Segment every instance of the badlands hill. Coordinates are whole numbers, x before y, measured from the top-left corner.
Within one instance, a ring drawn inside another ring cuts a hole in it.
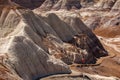
[[[116,55],[113,54],[109,54],[104,48],[100,41],[97,37],[83,22],[80,18],[85,16],[83,16],[73,11],[68,11],[66,10],[72,9],[80,9],[84,3],[89,4],[87,5],[91,6],[91,1],[88,0],[84,1],[84,0],[79,3],[79,1],[75,0],[42,0],[12,0],[15,1],[11,3],[7,0],[0,0],[0,80],[37,80],[37,79],[52,75],[61,74],[66,74],[68,75],[63,75],[67,77],[78,76],[78,78],[84,79],[84,75],[85,76],[88,78],[93,80],[99,78],[99,79],[108,80],[115,80],[119,77],[120,70],[116,69],[119,68],[119,62],[110,59]],[[109,67],[110,63],[110,62],[114,62],[115,67]],[[111,69],[115,71],[115,72],[111,73],[113,72],[108,73]],[[103,77],[105,76],[117,76],[115,77]],[[92,3],[97,4],[97,2],[92,1]],[[60,10],[58,11],[51,11],[51,9],[54,10]],[[81,74],[79,73],[85,73],[85,75]],[[114,59],[119,59],[119,57],[118,57]],[[36,9],[32,11],[31,9],[35,9],[34,8]],[[100,72],[103,70],[104,73]],[[94,74],[99,74],[97,75],[92,75]],[[65,9],[65,10],[61,10],[61,9]],[[108,63],[108,65],[105,64]],[[65,79],[64,76],[63,79]],[[45,10],[44,12],[42,11]],[[89,74],[86,73],[91,73]],[[102,76],[99,75],[104,75]],[[48,80],[50,79],[49,77]]]

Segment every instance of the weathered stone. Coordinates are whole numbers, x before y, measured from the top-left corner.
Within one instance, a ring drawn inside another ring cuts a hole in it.
[[[32,9],[36,8],[42,5],[42,3],[46,0],[11,0],[18,4],[24,7]]]
[[[11,22],[8,23],[14,27],[9,28],[10,25],[5,26],[7,27],[0,26],[4,28],[1,30],[4,30],[6,28],[14,30],[13,32],[8,33],[7,37],[11,37],[9,38],[8,38],[0,44],[4,43],[5,44],[9,44],[7,48],[6,47],[4,51],[4,46],[6,45],[0,45],[0,53],[7,53],[8,57],[8,64],[14,69],[21,78],[26,80],[30,80],[45,76],[54,74],[63,73],[69,73],[71,72],[69,68],[66,64],[61,61],[50,56],[47,52],[48,52],[47,49],[42,42],[42,38],[48,34],[46,33],[50,33],[53,34],[57,36],[57,35],[53,29],[44,21],[43,22],[42,18],[41,18],[30,11],[28,10],[29,11],[20,10],[21,18],[22,18],[20,22],[16,24],[18,25],[17,26]],[[10,11],[8,14],[7,19],[9,19],[11,15],[14,15],[16,13]],[[3,24],[4,24],[8,21],[4,21]],[[3,37],[5,37],[5,34],[3,34]],[[16,19],[15,17],[13,20]],[[13,18],[15,16],[11,17]],[[7,18],[5,17],[4,17],[5,19]],[[18,15],[17,17],[19,17]],[[7,30],[6,32],[8,32]],[[27,13],[28,12],[30,13]],[[19,22],[19,19],[18,20]]]
[[[75,9],[80,9],[81,7],[80,1],[78,0],[44,0],[46,1],[42,4],[40,8],[37,9],[40,10],[38,9],[44,10],[48,10],[46,11],[51,10],[56,10],[65,9],[69,10],[73,8],[71,7],[77,8]]]

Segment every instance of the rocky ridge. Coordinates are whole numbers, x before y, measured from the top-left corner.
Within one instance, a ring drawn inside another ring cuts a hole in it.
[[[70,67],[66,64],[70,65],[75,63],[80,64],[94,64],[100,57],[108,55],[107,53],[95,35],[80,19],[80,15],[76,13],[67,11],[54,11],[46,12],[46,14],[44,14],[37,9],[37,14],[34,13],[30,10],[25,8],[12,10],[12,9],[5,6],[1,6],[0,23],[0,29],[1,27],[0,34],[0,51],[1,63],[3,68],[1,70],[6,69],[10,71],[12,73],[16,75],[18,80],[22,79],[25,80],[33,80],[42,77],[54,74],[61,74],[61,73],[65,74],[71,73]],[[71,2],[67,1],[69,2],[62,2],[66,4],[62,7],[67,9],[67,4],[71,4]],[[46,0],[41,7],[44,5],[50,5],[51,2],[47,4],[47,0]],[[12,78],[13,80],[13,77],[8,78],[8,79]],[[42,8],[44,9],[46,6]],[[7,47],[5,46],[8,45]]]
[[[55,36],[61,40],[61,42],[66,42],[72,39],[74,35],[75,35],[79,34],[77,33],[66,23],[65,23],[61,20],[54,14],[51,13],[44,21],[43,18],[39,16],[34,14],[32,11],[24,9],[20,9],[15,12],[11,10],[9,10],[8,14],[7,12],[3,10],[1,17],[1,23],[2,21],[1,30],[1,40],[0,51],[2,59],[2,64],[6,66],[10,66],[22,79],[27,80],[35,79],[39,77],[41,77],[52,74],[63,73],[69,73],[71,72],[69,68],[66,64],[59,60],[54,58],[54,55],[53,57],[49,55],[48,49],[43,42],[43,38],[47,37],[47,34],[51,34],[51,35]],[[62,26],[61,27],[61,28],[54,25],[56,25],[53,20],[59,20],[57,21],[61,23],[57,23]],[[95,57],[100,57],[101,54],[105,54],[106,53],[101,53]],[[103,50],[104,52],[104,49],[100,46],[100,49],[99,47],[98,47],[98,51],[99,49]],[[83,27],[83,28],[87,28],[84,24]],[[61,34],[65,32],[68,32],[65,34]],[[96,46],[99,46],[100,45],[95,44]],[[92,53],[90,55],[94,57]],[[4,57],[4,55],[7,55],[7,57]],[[10,17],[12,19],[9,21]],[[82,24],[83,24],[81,21],[79,22]],[[4,47],[7,45],[8,45],[8,47]],[[16,14],[16,12],[18,13],[19,15]],[[7,15],[5,14],[6,12],[7,14]],[[92,31],[91,34],[93,34]],[[93,60],[94,59],[90,60],[93,61]],[[5,15],[7,16],[2,16]],[[62,31],[65,30],[64,32]],[[52,66],[47,66],[50,65]],[[14,25],[13,23],[14,21]],[[64,54],[63,52],[62,54]],[[71,31],[73,32],[70,32]],[[5,65],[6,64],[8,65]]]

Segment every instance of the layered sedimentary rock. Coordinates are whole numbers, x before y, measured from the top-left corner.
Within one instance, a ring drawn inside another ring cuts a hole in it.
[[[45,29],[51,32],[55,34],[54,31],[52,32],[50,26],[39,17],[34,17],[37,15],[35,15],[30,11],[21,10],[20,13],[23,15],[20,17],[20,21],[15,19],[19,18],[18,17],[18,15],[14,16],[12,16],[16,14],[12,11],[10,11],[7,16],[5,21],[4,21],[2,26],[1,27],[1,31],[3,31],[4,32],[1,37],[3,37],[0,41],[0,53],[1,58],[3,53],[4,56],[6,54],[8,55],[7,60],[6,59],[3,55],[3,62],[4,60],[8,61],[2,64],[6,66],[8,66],[4,64],[6,64],[7,64],[12,67],[13,71],[14,69],[20,77],[25,80],[30,80],[35,79],[39,77],[41,77],[52,74],[63,73],[70,73],[70,69],[69,68],[66,64],[61,61],[54,58],[55,57],[50,57],[46,49],[41,40],[41,37],[46,35],[44,31],[44,29]],[[12,19],[11,22],[9,19],[12,17],[14,21],[15,20],[19,22],[20,23],[14,24],[12,23]],[[9,23],[10,25],[5,25],[4,27],[4,24],[6,24]],[[11,31],[9,33],[9,30],[13,30]],[[7,45],[9,47],[4,47]],[[38,22],[35,21],[37,20]],[[11,25],[11,27],[9,26]]]
[[[72,9],[72,7],[77,8],[75,9],[80,9],[81,8],[80,1],[78,0],[45,0],[45,2],[40,6],[41,7],[37,9],[47,10],[45,11],[51,10],[55,10],[66,9],[70,10],[68,9]]]
[[[84,8],[81,8],[80,12],[82,13],[80,13],[83,19],[82,19],[89,28],[93,30],[99,27],[104,27],[102,26],[106,27],[111,25],[114,26],[112,25],[116,26],[118,24],[119,27],[119,21],[116,17],[120,14],[119,6],[118,3],[119,5],[119,0],[100,0],[100,1],[98,0],[96,4],[94,5],[88,6]]]
[[[16,79],[17,80],[30,80],[54,74],[65,73],[71,73],[71,71],[68,65],[67,64],[71,65],[72,64],[94,64],[101,56],[105,56],[108,55],[104,48],[103,47],[100,42],[90,29],[96,29],[96,27],[101,27],[94,32],[100,36],[109,37],[119,37],[112,40],[117,41],[117,46],[111,45],[112,44],[113,44],[111,39],[110,38],[111,42],[107,42],[107,46],[113,46],[113,50],[112,51],[114,51],[114,49],[119,52],[119,41],[120,29],[120,25],[119,4],[119,0],[106,0],[105,4],[104,5],[103,4],[102,9],[95,10],[98,8],[86,6],[86,11],[88,10],[89,11],[84,14],[86,14],[88,18],[82,20],[84,21],[85,20],[85,24],[82,22],[80,18],[86,18],[82,16],[81,16],[79,11],[63,11],[65,10],[57,11],[52,11],[44,13],[43,13],[39,11],[46,10],[75,9],[79,9],[81,6],[78,0],[69,0],[65,2],[62,2],[65,0],[46,0],[42,5],[41,7],[36,9],[40,15],[35,14],[31,11],[27,9],[12,9],[8,6],[0,6],[0,61],[0,72],[4,72],[5,73],[0,79],[6,79],[6,78],[10,80]],[[100,73],[101,75],[101,70],[102,70],[106,73],[102,73],[110,76],[113,74],[118,76],[119,78],[119,70],[117,70],[116,65],[119,67],[119,57],[115,57],[113,58],[117,61],[114,61],[110,58],[106,60],[107,61],[102,64],[102,68],[98,66],[98,69],[94,68],[90,71],[92,71],[96,70],[96,73]],[[23,3],[25,1],[17,1],[18,0],[14,1],[22,6],[32,9],[37,7],[41,5],[40,3],[33,5],[33,4],[28,6]],[[115,63],[115,67],[112,66],[112,69],[116,71],[114,72],[109,74],[106,70],[112,70],[108,67],[113,63]],[[83,1],[83,2],[82,6],[85,3],[91,6],[94,2],[93,0],[89,1],[90,0],[86,1]],[[103,41],[104,41],[104,38],[99,38]],[[104,9],[108,9],[109,7],[109,10],[102,10]],[[2,77],[4,76],[8,76],[6,77]],[[84,9],[84,5],[83,8],[81,9]],[[106,62],[108,65],[107,67]],[[109,49],[111,50],[111,47]],[[109,63],[107,63],[108,60]],[[22,2],[20,3],[17,2]],[[89,28],[86,27],[88,26]],[[116,53],[118,52],[113,52]]]
[[[99,41],[89,28],[86,27],[81,20],[72,14],[72,15],[66,17],[64,15],[59,18],[58,16],[53,13],[49,13],[47,16],[43,17],[40,16],[35,14],[31,11],[26,9],[21,9],[15,11],[11,10],[5,11],[3,9],[2,14],[0,20],[1,25],[0,26],[1,30],[0,31],[1,36],[0,43],[0,49],[1,57],[4,57],[4,55],[7,55],[7,58],[3,58],[1,59],[5,62],[1,64],[9,67],[10,66],[12,70],[14,70],[22,79],[26,80],[30,80],[34,79],[48,75],[62,73],[69,73],[71,72],[69,68],[65,63],[67,63],[68,64],[69,59],[73,59],[72,60],[69,64],[75,63],[82,63],[82,59],[81,55],[85,55],[86,62],[84,63],[92,63],[96,61],[95,59],[107,54],[102,46]],[[81,34],[85,35],[87,38],[87,42],[86,39],[84,40],[85,37],[80,36]],[[78,36],[76,41],[74,38],[73,37]],[[77,40],[80,40],[81,40],[81,43],[77,42]],[[46,45],[47,40],[50,45]],[[76,50],[77,49],[80,51],[76,52]],[[94,52],[98,51],[98,53],[97,54]],[[52,49],[51,46],[55,46]],[[70,51],[70,48],[72,48],[72,51]],[[74,53],[75,55],[77,57],[74,57]],[[54,54],[53,50],[54,51],[56,52]],[[83,39],[82,41],[81,39],[82,37]],[[48,35],[53,35],[51,36]]]

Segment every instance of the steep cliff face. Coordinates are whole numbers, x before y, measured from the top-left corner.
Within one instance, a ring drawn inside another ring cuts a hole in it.
[[[118,3],[119,5],[119,0],[104,0],[100,2],[101,4],[101,10],[100,8],[99,10],[100,6],[98,8],[94,9],[95,8],[90,9],[89,8],[87,12],[87,10],[80,13],[83,13],[82,16],[84,19],[82,20],[84,20],[86,25],[91,29],[93,30],[97,29],[95,30],[100,30],[100,34],[103,35],[107,35],[105,36],[110,35],[108,36],[112,35],[112,38],[115,34],[116,35],[120,34],[118,33],[119,31],[120,21],[119,16],[120,18],[120,12],[119,8],[120,10]],[[107,34],[103,34],[106,32],[108,32]],[[84,15],[85,13],[85,17]],[[98,33],[99,35],[99,32]]]
[[[86,51],[84,52],[83,53],[86,58],[84,59],[86,59],[86,63],[95,63],[96,60],[95,57],[100,58],[98,57],[107,55],[106,51],[104,49],[97,38],[92,32],[89,28],[87,28],[79,18],[75,17],[72,16],[68,14],[69,15],[65,14],[68,16],[63,16],[63,15],[59,18],[61,18],[61,20],[55,15],[53,13],[51,14],[47,13],[49,14],[47,19],[44,19],[48,22],[47,23],[51,25],[51,26],[55,31],[62,41],[69,43],[71,43],[75,46],[78,47],[81,52],[78,52],[72,51],[73,53],[69,53],[70,51],[70,49],[64,49],[66,46],[67,48],[66,44],[65,47],[63,44],[63,48],[65,51],[67,54],[67,50],[69,50],[68,53],[69,54],[74,55],[74,53],[78,54],[78,55],[83,56],[82,53],[83,49],[84,50]],[[81,63],[82,63],[81,61],[82,57],[77,57],[79,58],[75,57],[80,61],[76,61],[74,62]],[[75,35],[78,36],[76,35],[80,36],[76,38],[82,42],[76,42],[78,41],[74,40]],[[63,14],[62,13],[62,12],[60,13],[59,11],[59,14]],[[55,21],[53,20],[56,20],[56,23],[54,23]],[[96,51],[98,52],[96,55]],[[71,57],[71,59],[75,59],[73,58]],[[73,15],[75,15],[74,12]],[[58,44],[62,45],[59,43],[58,43]],[[68,45],[69,47],[71,46],[69,45]],[[66,59],[70,60],[67,58],[66,58]],[[83,41],[82,39],[83,37]],[[87,39],[84,39],[85,38]]]

